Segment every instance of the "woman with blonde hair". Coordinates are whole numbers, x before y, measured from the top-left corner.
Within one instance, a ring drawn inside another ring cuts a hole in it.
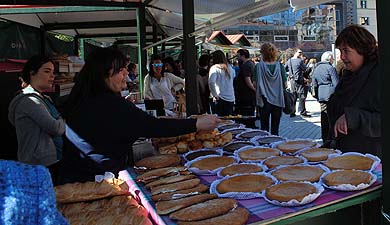
[[[277,61],[277,55],[278,51],[274,45],[270,43],[265,43],[261,46],[260,50],[263,60],[258,63],[255,68],[255,77],[257,78],[256,91],[256,102],[259,107],[260,105],[260,117],[261,129],[268,131],[270,130],[272,135],[278,135],[280,121],[282,114],[282,110],[285,106],[283,90],[286,86],[286,71],[279,61]],[[269,122],[271,116],[271,131],[269,123]]]
[[[233,109],[235,98],[233,84],[233,79],[235,76],[235,71],[227,62],[225,55],[221,50],[218,50],[214,52],[213,51],[212,56],[213,64],[210,69],[209,74],[209,86],[212,98],[215,103],[215,113],[221,116],[233,115]]]

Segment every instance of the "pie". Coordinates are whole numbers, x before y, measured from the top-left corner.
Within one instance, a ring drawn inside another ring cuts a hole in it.
[[[144,167],[148,169],[154,169],[166,167],[175,166],[179,165],[180,161],[180,156],[176,154],[165,154],[163,155],[159,155],[147,157],[136,162],[135,165],[137,167]]]
[[[204,202],[204,201],[217,198],[217,195],[213,194],[198,194],[200,195],[195,195],[184,198],[174,200],[164,201],[160,201],[156,203],[156,206],[157,214],[161,215],[165,215],[173,212],[186,207],[197,203]]]
[[[166,184],[175,183],[180,181],[187,180],[195,178],[195,175],[191,174],[189,175],[184,175],[172,176],[159,179],[151,182],[145,185],[146,188],[150,188],[152,187]]]
[[[223,215],[204,220],[195,221],[187,222],[183,222],[179,221],[178,225],[242,225],[246,224],[247,221],[249,217],[249,213],[246,209],[241,207],[238,207],[234,209]]]
[[[257,138],[256,137],[256,141],[261,145],[271,144],[272,143],[285,140],[285,138],[277,136],[262,136]]]
[[[283,182],[285,183],[280,183],[267,188],[265,191],[265,196],[270,200],[275,200],[281,202],[287,202],[294,199],[300,202],[307,196],[311,194],[313,194],[317,192],[317,188],[313,185],[308,183],[296,182]]]
[[[224,180],[219,183],[216,188],[219,193],[224,194],[222,193],[233,192],[252,192],[257,193],[261,192],[268,187],[274,184],[275,182],[271,178],[264,175],[245,174],[247,175],[241,175],[232,177]]]
[[[229,166],[228,166],[220,171],[220,174],[223,176],[229,176],[237,174],[254,173],[258,172],[262,172],[262,168],[260,166],[253,164],[234,164]]]
[[[369,172],[354,170],[341,170],[339,171],[335,171],[330,173],[325,176],[324,175],[323,181],[326,185],[331,186],[335,186],[345,184],[350,184],[356,186],[360,184],[368,184],[371,182],[372,178],[371,174]]]
[[[232,142],[224,146],[223,149],[224,151],[232,153],[237,150],[243,147],[248,146],[253,146],[255,145],[251,142],[247,141],[240,141],[238,142]]]
[[[187,170],[187,168],[182,166],[177,166],[179,167],[168,167],[156,169],[149,171],[140,175],[135,179],[138,181],[142,181],[144,182],[150,180],[167,175],[173,173],[179,173]]]
[[[195,186],[199,185],[200,181],[198,178],[193,178],[195,179],[186,180],[179,182],[168,184],[163,185],[154,187],[151,187],[151,191],[152,195],[156,195],[156,194],[172,192],[176,191],[183,190],[195,187]]]
[[[239,152],[239,158],[244,161],[249,160],[262,160],[271,156],[278,156],[280,155],[280,151],[278,149],[270,148],[255,148],[255,147],[250,149],[244,150]]]
[[[332,154],[337,152],[333,149],[327,148],[313,148],[311,149],[310,149],[303,151],[300,155],[304,157],[310,162],[316,162],[323,161],[327,159],[329,154]]]
[[[225,214],[237,206],[237,201],[233,199],[225,198],[216,198],[218,199],[213,199],[202,203],[198,203],[170,214],[169,218],[184,221],[190,221],[207,219]]]
[[[219,153],[215,150],[201,150],[197,151],[194,151],[190,153],[186,154],[185,158],[189,161],[193,160],[199,157],[209,155],[219,155]]]
[[[236,123],[232,123],[234,124],[229,124],[223,125],[219,127],[218,128],[219,131],[221,132],[228,129],[237,128],[242,126],[243,125]]]
[[[192,163],[191,163],[190,167],[193,168],[197,168],[200,170],[208,170],[212,171],[218,168],[225,167],[235,162],[235,159],[231,157],[225,156],[216,156],[214,157],[210,157],[201,159]]]
[[[239,136],[240,139],[250,139],[256,136],[264,136],[269,135],[269,133],[265,131],[259,130],[252,130],[254,131],[249,131],[241,133]]]
[[[176,199],[187,196],[199,194],[205,192],[209,190],[209,187],[203,184],[200,184],[192,188],[176,191],[173,192],[163,193],[155,195],[152,196],[152,200],[156,202],[157,201],[167,200]]]
[[[306,140],[297,140],[295,141],[287,141],[283,143],[277,145],[277,148],[286,153],[293,153],[304,148],[313,147],[317,144],[316,143],[312,141]]]
[[[280,165],[292,165],[301,163],[305,162],[300,158],[295,156],[274,156],[276,157],[271,157],[267,159],[264,160],[264,165],[265,165],[270,169],[272,169]]]
[[[333,158],[327,159],[323,164],[332,170],[343,169],[367,170],[370,170],[374,161],[374,160],[368,157],[359,155],[344,155],[342,156],[338,156]]]
[[[325,171],[322,169],[318,167],[314,166],[288,166],[281,168],[274,171],[271,174],[280,181],[302,181],[317,182]]]
[[[234,136],[238,134],[247,130],[246,128],[235,128],[227,130]]]

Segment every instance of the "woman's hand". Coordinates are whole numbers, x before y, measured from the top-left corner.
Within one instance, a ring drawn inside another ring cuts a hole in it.
[[[216,115],[210,114],[206,114],[208,115],[203,115],[198,117],[197,119],[196,126],[198,131],[201,130],[212,130],[216,128],[218,124],[222,122],[221,118],[220,120]]]
[[[346,136],[348,132],[346,131],[348,130],[346,118],[344,113],[343,115],[338,118],[336,122],[334,127],[334,131],[335,137],[338,137],[338,133],[345,134]]]

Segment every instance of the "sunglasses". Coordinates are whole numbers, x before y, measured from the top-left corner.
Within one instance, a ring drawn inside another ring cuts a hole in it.
[[[151,65],[155,66],[153,67],[163,67],[163,63],[155,63]]]

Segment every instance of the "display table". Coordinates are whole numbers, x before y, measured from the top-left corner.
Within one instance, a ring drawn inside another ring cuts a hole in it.
[[[375,199],[380,197],[382,184],[382,167],[380,163],[373,173],[377,175],[377,181],[367,189],[359,191],[347,192],[329,190],[325,188],[325,190],[314,202],[298,207],[282,207],[270,204],[262,198],[258,198],[246,200],[238,200],[239,205],[247,209],[251,213],[247,224],[286,224],[317,216],[364,202]],[[137,175],[135,171],[131,168],[126,171],[121,171],[120,176],[127,181],[133,194],[138,197],[140,201],[149,211],[156,224],[166,224],[168,225],[175,224],[175,221],[170,220],[168,216],[160,216],[156,214],[154,202],[150,198],[151,194],[141,183],[135,183],[134,179]],[[201,180],[201,182],[209,186],[218,177],[214,176],[198,176]]]

